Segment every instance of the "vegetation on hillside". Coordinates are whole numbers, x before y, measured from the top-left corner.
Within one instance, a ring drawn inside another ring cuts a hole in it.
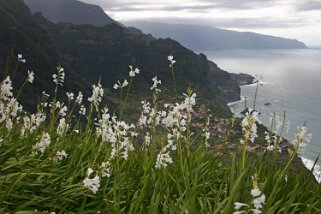
[[[242,136],[238,140],[238,146],[232,150],[228,149],[229,134],[230,130],[227,131],[220,149],[215,151],[216,143],[212,138],[209,128],[214,122],[209,120],[202,127],[192,126],[196,102],[198,96],[190,87],[183,95],[161,104],[159,98],[164,89],[162,80],[157,76],[152,79],[146,93],[152,93],[152,99],[141,100],[141,114],[137,117],[135,123],[127,123],[123,117],[124,113],[132,107],[127,103],[133,84],[141,71],[130,65],[128,77],[115,83],[113,90],[117,91],[120,102],[119,111],[112,112],[102,103],[105,92],[101,80],[92,86],[92,94],[87,98],[80,92],[69,92],[65,95],[67,102],[62,102],[58,92],[65,87],[65,70],[59,65],[52,77],[53,82],[52,97],[43,92],[36,112],[26,112],[19,103],[20,97],[26,86],[32,84],[37,77],[32,71],[25,73],[25,80],[16,94],[13,91],[12,82],[14,70],[10,70],[1,78],[0,101],[0,212],[33,213],[39,212],[48,213],[238,213],[321,213],[321,187],[310,174],[290,168],[294,158],[300,154],[310,139],[306,127],[302,127],[295,135],[294,143],[285,163],[279,164],[279,144],[283,141],[279,132],[280,125],[271,127],[267,133],[268,148],[260,143],[260,152],[253,156],[249,151],[251,145],[257,145],[259,116],[256,111],[250,110],[242,120],[241,125]],[[169,64],[175,77],[175,59],[170,55]],[[18,55],[18,63],[24,63],[24,56]],[[231,127],[240,125],[231,123]],[[173,85],[169,90],[176,90]]]
[[[111,89],[116,81],[127,77],[127,63],[140,68],[142,72],[137,78],[137,82],[133,88],[129,101],[134,105],[139,106],[135,94],[149,96],[145,89],[149,87],[149,81],[156,75],[163,80],[165,86],[162,95],[162,99],[170,99],[174,93],[171,89],[171,73],[167,68],[166,55],[177,55],[176,80],[178,94],[182,94],[189,84],[197,94],[202,98],[214,103],[217,108],[226,108],[225,102],[239,100],[240,91],[236,77],[220,69],[215,63],[211,62],[202,54],[196,54],[172,39],[156,39],[137,30],[129,29],[116,24],[111,24],[101,27],[87,25],[61,24],[55,24],[47,20],[39,13],[32,15],[29,9],[22,0],[0,0],[0,67],[4,68],[8,63],[12,68],[16,63],[5,60],[11,52],[11,58],[17,53],[23,53],[28,60],[23,68],[34,70],[37,74],[34,87],[28,87],[21,101],[27,110],[31,110],[37,103],[37,97],[32,96],[55,86],[49,78],[58,62],[68,71],[65,78],[66,86],[58,92],[61,98],[67,91],[83,91],[84,96],[90,96],[90,84],[100,78],[104,84],[105,94],[104,101],[109,102],[109,106],[112,112],[119,104],[118,100],[109,99],[105,97],[115,97],[115,92]],[[18,71],[14,84],[21,85],[24,80],[24,74]]]

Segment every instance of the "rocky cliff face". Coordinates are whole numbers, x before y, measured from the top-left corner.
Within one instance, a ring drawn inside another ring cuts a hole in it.
[[[66,69],[66,87],[61,90],[62,97],[66,91],[74,91],[83,90],[86,95],[90,93],[92,83],[100,79],[106,89],[106,93],[112,95],[112,86],[117,80],[128,78],[128,65],[133,65],[141,69],[141,74],[135,79],[134,94],[140,98],[150,96],[151,92],[149,90],[152,78],[157,75],[163,82],[163,94],[172,96],[172,81],[168,64],[167,55],[173,55],[177,61],[175,69],[178,90],[181,94],[190,85],[199,96],[222,104],[239,99],[240,94],[238,83],[233,76],[217,67],[215,63],[208,61],[204,54],[198,55],[171,39],[156,39],[137,30],[125,28],[117,24],[112,23],[103,27],[99,27],[91,25],[53,24],[38,13],[32,16],[29,10],[22,0],[1,0],[0,5],[1,11],[0,15],[0,32],[1,59],[5,59],[12,48],[15,47],[15,54],[23,53],[29,62],[22,68],[20,79],[25,78],[26,69],[34,69],[36,76],[36,88],[29,95],[39,94],[44,90],[48,91],[52,89],[51,75],[55,72],[55,66],[58,62]],[[6,65],[2,60],[1,67]],[[25,100],[29,102],[30,98]]]
[[[55,23],[62,22],[66,23],[81,24],[90,24],[98,26],[103,26],[114,22],[99,6],[88,4],[75,0],[24,0],[33,13],[40,12],[49,20]]]
[[[231,74],[232,78],[236,80],[239,86],[245,85],[252,84],[255,78],[252,76],[248,74],[241,73],[239,74]]]

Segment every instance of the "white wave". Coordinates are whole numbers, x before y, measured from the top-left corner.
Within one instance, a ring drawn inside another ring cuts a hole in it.
[[[227,102],[227,106],[230,106],[228,107],[233,106],[240,103],[244,102],[245,98],[244,96],[241,96],[241,99],[237,101],[228,103]]]
[[[244,100],[241,100],[233,102],[227,104],[227,106],[230,106],[228,107],[232,106],[236,105],[236,104],[244,102],[242,101]]]
[[[259,81],[259,84],[262,85],[269,85],[273,83],[270,82],[265,81],[267,82],[264,81]],[[254,83],[250,84],[244,85],[241,87],[252,87],[257,85],[257,83]]]
[[[314,177],[315,177],[319,184],[320,182],[321,184],[321,167],[319,165],[315,165],[313,172]],[[301,157],[301,159],[303,163],[307,169],[312,170],[312,169],[314,165],[315,161],[313,161],[303,157]]]
[[[277,103],[282,102],[280,101],[282,100],[274,99],[269,102],[273,103]]]

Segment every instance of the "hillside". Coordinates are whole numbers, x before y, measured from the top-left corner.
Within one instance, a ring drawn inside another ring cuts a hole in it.
[[[126,28],[116,23],[107,24],[102,27],[91,25],[77,25],[69,23],[51,23],[40,13],[32,14],[22,0],[0,0],[0,201],[0,213],[32,214],[37,213],[126,213],[130,214],[145,213],[297,213],[321,213],[321,192],[320,177],[314,177],[311,170],[304,167],[300,158],[312,138],[305,124],[296,131],[292,146],[285,140],[283,134],[287,128],[285,112],[282,123],[276,112],[268,129],[261,124],[259,111],[248,108],[244,118],[236,118],[227,110],[226,102],[238,99],[240,95],[239,85],[248,83],[254,77],[244,74],[231,74],[222,70],[202,54],[197,54],[171,39],[157,39],[134,28]],[[124,84],[114,85],[119,79],[122,83],[125,78],[129,81],[129,85]],[[135,71],[133,76],[133,67],[139,67],[141,72]],[[187,90],[186,94],[176,96],[176,84],[179,95]],[[257,81],[256,93],[261,84]]]
[[[305,44],[293,39],[288,39],[272,36],[248,32],[240,32],[228,30],[201,25],[177,24],[156,23],[148,22],[124,22],[125,25],[139,28],[145,33],[149,33],[158,38],[171,38],[176,40],[186,47],[195,51],[229,49],[297,49],[306,48]]]
[[[177,61],[175,72],[179,94],[186,90],[189,84],[202,97],[223,105],[227,102],[239,99],[240,91],[236,78],[228,73],[218,68],[216,64],[207,60],[206,56],[202,54],[198,55],[170,39],[156,39],[150,35],[146,35],[137,30],[128,29],[113,23],[103,27],[99,27],[90,25],[56,24],[51,23],[38,13],[33,16],[22,0],[4,0],[0,2],[0,7],[3,11],[0,15],[1,24],[0,28],[1,54],[1,59],[5,59],[12,48],[15,47],[15,54],[22,53],[27,59],[27,64],[22,66],[20,81],[24,79],[28,69],[33,69],[36,75],[37,87],[31,94],[40,94],[43,90],[47,90],[52,82],[48,75],[55,72],[55,66],[59,63],[66,69],[66,81],[70,82],[69,87],[63,89],[62,94],[68,91],[76,92],[81,89],[87,96],[91,89],[91,84],[101,79],[107,94],[119,93],[112,90],[113,83],[128,77],[128,65],[133,65],[141,69],[141,73],[134,83],[134,91],[131,97],[134,102],[137,97],[152,95],[145,89],[150,87],[152,78],[157,75],[163,82],[163,96],[172,95],[172,81],[168,64],[167,55],[174,55]],[[116,103],[118,102],[107,98],[108,102]],[[1,62],[1,68],[5,68],[5,62]],[[25,99],[27,103],[33,99]]]
[[[27,75],[27,70],[29,69],[34,71],[36,75],[34,86],[26,85],[25,91],[22,95],[21,102],[29,107],[36,103],[42,91],[52,92],[47,90],[53,86],[50,76],[55,73],[55,69],[58,63],[62,63],[64,67],[68,70],[66,80],[70,88],[64,90],[68,90],[71,88],[74,90],[84,90],[83,86],[86,85],[80,81],[78,73],[73,71],[60,55],[57,50],[47,31],[42,28],[39,24],[35,22],[28,7],[24,4],[22,0],[2,0],[0,3],[0,68],[1,72],[2,72],[10,67],[15,67],[17,54],[22,54],[26,60],[25,64],[20,63],[20,65],[16,75],[16,88],[19,88]],[[78,79],[78,81],[72,81],[72,79]]]
[[[55,23],[62,22],[66,23],[83,24],[90,24],[98,26],[102,26],[115,22],[110,17],[106,15],[104,11],[98,6],[84,3],[76,0],[24,0],[29,7],[33,13],[42,12],[44,16],[49,20]]]

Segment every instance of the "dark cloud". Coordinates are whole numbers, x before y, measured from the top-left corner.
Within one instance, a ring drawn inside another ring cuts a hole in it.
[[[296,4],[296,9],[300,11],[308,11],[317,10],[321,10],[321,1],[313,0],[315,1],[312,0],[308,1],[300,1],[300,2]]]
[[[165,4],[162,0],[155,1],[143,0],[81,0],[92,4],[96,4],[102,6],[107,12],[113,12],[115,15],[118,12],[130,12],[135,11],[140,12],[145,11],[149,12],[158,11],[179,12],[183,11],[187,14],[200,13],[212,13],[216,10],[222,10],[233,13],[233,10],[242,10],[246,13],[244,17],[232,18],[210,18],[183,18],[179,19],[172,15],[174,13],[168,13],[168,18],[161,18],[156,16],[154,17],[150,17],[149,20],[173,23],[193,23],[198,24],[200,23],[223,28],[263,29],[266,28],[288,28],[302,26],[311,24],[315,24],[315,20],[306,19],[299,15],[291,14],[288,17],[278,18],[271,16],[256,18],[251,17],[251,10],[266,8],[271,8],[271,10],[278,6],[289,6],[297,10],[314,10],[321,9],[321,0],[194,0],[186,1],[189,3],[180,3],[178,1]]]
[[[111,8],[124,8],[132,6],[144,6],[149,4],[142,1],[136,0],[132,1],[134,0],[77,0],[80,1],[85,2],[89,4],[98,5],[103,8],[103,9],[108,10]]]
[[[107,11],[142,11],[146,10],[153,11],[160,11],[158,10],[167,11],[197,11],[206,12],[212,9],[220,9],[218,8],[227,9],[238,9],[238,10],[259,8],[273,6],[277,0],[216,0],[195,0],[192,5],[184,3],[173,3],[169,5],[162,4],[162,1],[150,1],[150,2],[139,0],[141,1],[135,0],[134,1],[128,0],[107,0],[109,1],[103,0],[80,0],[92,4],[96,4],[100,6]]]
[[[168,12],[175,11],[186,11],[193,12],[197,11],[204,12],[204,13],[209,11],[212,8],[216,6],[213,4],[203,4],[201,5],[185,5],[187,6],[181,5],[170,6],[162,5],[158,5],[157,7],[150,5],[144,5],[142,8],[142,5],[127,5],[114,7],[106,8],[107,11],[112,11],[116,12],[123,11],[170,11]]]
[[[198,0],[190,1],[189,3],[193,2],[193,5],[189,4],[177,2],[174,1],[170,4],[162,3],[162,0],[154,1],[150,0],[84,0],[79,0],[81,1],[101,6],[104,10],[109,11],[113,11],[117,12],[122,11],[142,11],[146,10],[151,11],[182,11],[199,12],[204,13],[208,12],[212,9],[221,9],[242,10],[257,9],[271,7],[281,5],[287,5],[294,8],[298,11],[304,11],[321,10],[321,0]]]
[[[280,28],[289,28],[298,26],[302,26],[300,25],[304,24],[297,19],[285,20],[281,21],[270,17],[256,18],[243,18],[225,19],[221,19],[217,18],[213,19],[197,18],[176,18],[170,17],[168,18],[152,18],[148,20],[151,22],[158,22],[176,24],[190,24],[201,25],[199,24],[205,25],[212,26],[220,28],[227,28],[250,29],[257,29]],[[140,22],[138,20],[133,22]],[[124,23],[130,23],[129,21]],[[145,21],[144,19],[140,21]]]
[[[214,1],[208,0],[199,0],[199,2],[203,2],[214,3],[214,4],[216,8],[233,9],[254,9],[259,8],[272,6],[276,4],[277,2],[277,0],[212,0]]]

